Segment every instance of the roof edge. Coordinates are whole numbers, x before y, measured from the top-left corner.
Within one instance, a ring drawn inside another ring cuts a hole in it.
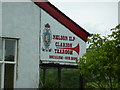
[[[40,1],[38,2],[35,1],[37,0],[32,0],[34,3],[44,10],[51,16],[54,18],[63,25],[76,35],[82,39],[86,42],[89,35],[90,37],[90,35],[86,30],[81,27],[67,16],[58,9],[56,7],[46,0],[38,0],[36,1]]]

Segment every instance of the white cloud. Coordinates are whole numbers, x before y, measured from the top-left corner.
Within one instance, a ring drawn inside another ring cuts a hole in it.
[[[48,0],[51,2],[118,2],[120,0]]]
[[[107,35],[110,34],[110,29],[114,27],[118,24],[118,3],[116,2],[99,2],[101,3],[97,2],[71,2],[73,3],[69,2],[70,3],[64,2],[54,2],[53,4],[64,13],[73,20],[87,31],[91,33],[98,33],[103,35]]]
[[[120,0],[73,0],[75,1],[71,0],[49,0],[47,1],[53,2],[118,2]],[[31,2],[31,0],[0,0],[2,2]],[[47,0],[36,0],[34,1],[41,2],[45,1]]]

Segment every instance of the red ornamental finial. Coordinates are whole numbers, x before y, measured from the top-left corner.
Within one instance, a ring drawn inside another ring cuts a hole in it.
[[[48,24],[46,24],[45,27],[50,28],[50,25]]]

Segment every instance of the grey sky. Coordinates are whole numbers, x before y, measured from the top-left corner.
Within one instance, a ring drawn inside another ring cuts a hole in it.
[[[118,24],[118,2],[107,2],[109,1],[105,2],[89,2],[85,1],[87,2],[50,2],[54,5],[60,10],[64,13],[79,25],[89,32],[90,33],[98,33],[103,35],[107,35],[110,34],[110,29],[114,27]]]
[[[73,0],[47,0],[49,1],[54,5],[60,10],[73,20],[75,22],[83,28],[90,33],[98,33],[103,35],[107,35],[110,34],[110,29],[114,27],[118,24],[118,1],[120,0],[74,0],[74,3]],[[14,1],[18,2],[16,1],[27,2],[32,0],[0,0],[1,1],[5,1],[3,2],[9,1],[14,2]]]

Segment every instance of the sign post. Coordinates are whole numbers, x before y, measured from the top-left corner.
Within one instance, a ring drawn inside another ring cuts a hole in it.
[[[61,67],[58,67],[58,88],[61,88]]]
[[[43,85],[47,84],[45,83],[46,81],[46,68],[44,66],[43,71]]]

